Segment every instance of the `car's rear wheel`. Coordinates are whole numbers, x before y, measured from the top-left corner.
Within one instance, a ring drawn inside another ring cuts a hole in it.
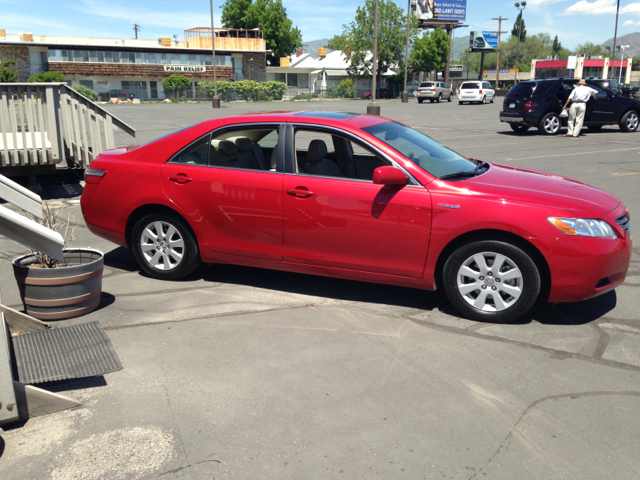
[[[440,103],[441,103],[442,99],[442,94],[440,93],[437,99],[437,102]]]
[[[459,105],[462,105],[466,102],[461,101],[459,101]]]
[[[631,110],[624,115],[621,120],[620,125],[620,129],[625,132],[634,132],[638,129],[640,120],[639,117],[638,112]]]
[[[495,99],[495,95],[496,94],[492,95],[490,102],[490,103],[494,103]]]
[[[134,255],[141,268],[151,276],[159,279],[174,280],[182,278],[196,269],[201,262],[196,240],[185,222],[177,216],[172,216],[164,214],[151,214],[143,217],[135,224],[132,234],[132,244]]]
[[[527,131],[530,127],[523,125],[510,124],[511,129],[515,132],[518,133],[523,133]]]
[[[483,97],[480,103],[484,104],[488,103],[486,101],[486,95],[484,96]]]
[[[561,128],[561,120],[558,114],[554,112],[548,114],[543,117],[538,128],[540,133],[547,135],[555,135],[559,133]]]
[[[434,99],[430,99],[430,103],[434,103],[435,100]]]
[[[423,103],[423,99],[419,98],[418,99],[418,103],[421,104]]]
[[[448,99],[448,102],[452,102],[453,98],[453,93],[451,93]]]
[[[476,320],[498,323],[512,322],[526,314],[534,305],[540,293],[541,287],[541,279],[539,271],[533,259],[522,249],[508,242],[493,240],[483,240],[465,244],[454,251],[446,261],[443,272],[443,286],[449,300],[456,309],[466,317]]]

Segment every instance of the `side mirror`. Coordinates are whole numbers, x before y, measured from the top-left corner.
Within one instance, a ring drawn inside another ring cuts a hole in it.
[[[399,186],[405,185],[407,183],[408,179],[407,175],[401,170],[397,168],[390,166],[383,166],[375,169],[373,175],[373,182],[376,184]]]

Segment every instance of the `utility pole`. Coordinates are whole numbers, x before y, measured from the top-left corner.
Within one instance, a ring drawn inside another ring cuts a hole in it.
[[[498,38],[497,62],[496,69],[496,89],[499,89],[499,82],[500,62],[500,53],[501,37],[501,33],[507,33],[501,31],[501,22],[506,20],[507,22],[508,18],[504,18],[500,16],[501,17],[491,19],[499,21]]]
[[[619,12],[620,0],[618,0],[617,3],[616,17],[615,26],[614,38],[612,51],[613,61],[612,69],[612,73],[614,73],[615,67],[616,46],[617,38],[617,34],[618,20]],[[622,67],[622,63],[620,67],[621,69]]]
[[[376,115],[380,115],[380,106],[376,102],[376,72],[377,54],[378,32],[378,0],[375,1],[374,18],[374,43],[373,47],[372,86],[372,101],[367,107],[367,114]]]
[[[135,39],[138,39],[138,31],[141,30],[141,26],[136,23],[134,23],[134,27],[133,28],[135,32]]]
[[[213,0],[210,0],[211,17],[212,39],[212,61],[214,80],[214,96],[212,99],[212,108],[220,108],[220,99],[217,93],[217,83],[216,66],[215,43],[214,17],[213,12]]]
[[[404,89],[401,96],[401,103],[408,103],[407,80],[408,58],[408,52],[410,24],[411,0],[408,0],[407,22],[406,35],[406,41],[405,60]]]
[[[519,11],[518,41],[516,60],[516,64],[515,83],[518,83],[519,71],[519,53],[520,43],[522,35],[522,23],[523,11],[526,6],[526,2],[518,2],[514,4]]]

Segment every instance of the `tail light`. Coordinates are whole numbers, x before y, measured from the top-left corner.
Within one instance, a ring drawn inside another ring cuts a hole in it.
[[[436,91],[436,88],[431,88],[431,91]]]
[[[479,94],[482,94],[483,92],[483,91],[481,88],[479,91]]]
[[[87,184],[99,184],[105,175],[107,171],[103,170],[88,168],[86,168],[84,174],[84,179]]]
[[[458,90],[458,96],[460,96],[460,94],[461,90]]]
[[[529,100],[525,103],[524,108],[524,110],[530,111],[536,109],[539,105],[538,103],[530,100]]]

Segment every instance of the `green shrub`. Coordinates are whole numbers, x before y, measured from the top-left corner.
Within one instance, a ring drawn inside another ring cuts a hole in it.
[[[183,92],[191,85],[191,81],[187,77],[179,75],[171,75],[163,80],[162,85],[165,91],[169,92],[175,100],[176,96],[180,97]]]
[[[357,93],[356,87],[351,79],[347,78],[342,80],[336,88],[335,86],[335,92],[336,98],[355,98]]]
[[[74,90],[85,97],[92,101],[96,101],[98,98],[98,94],[93,90],[85,86],[80,84],[77,84],[70,87]]]
[[[259,100],[260,84],[257,82],[249,80],[245,80],[241,81],[233,82],[233,88],[235,93],[244,97],[248,101],[255,101]]]
[[[228,101],[232,100],[234,92],[232,83],[228,81],[217,81],[217,89],[219,98],[223,101]],[[213,98],[214,96],[215,90],[213,81],[203,81],[198,83],[198,87],[200,91],[202,97],[209,98]]]
[[[270,81],[261,83],[259,88],[261,100],[265,99],[270,101],[277,100],[282,100],[287,88],[286,84],[282,82]]]
[[[311,100],[313,99],[313,95],[308,93],[300,93],[302,94],[297,94],[294,98],[293,96],[293,100]]]
[[[55,71],[45,71],[47,72],[42,72],[28,78],[28,82],[48,83],[57,82],[65,82],[65,76],[59,72]]]
[[[326,98],[339,98],[336,89],[336,87],[327,87],[323,93],[323,97]]]
[[[11,59],[0,63],[0,83],[9,83],[16,82],[18,75],[13,69],[9,68],[10,65],[14,65],[16,64],[15,60]]]

